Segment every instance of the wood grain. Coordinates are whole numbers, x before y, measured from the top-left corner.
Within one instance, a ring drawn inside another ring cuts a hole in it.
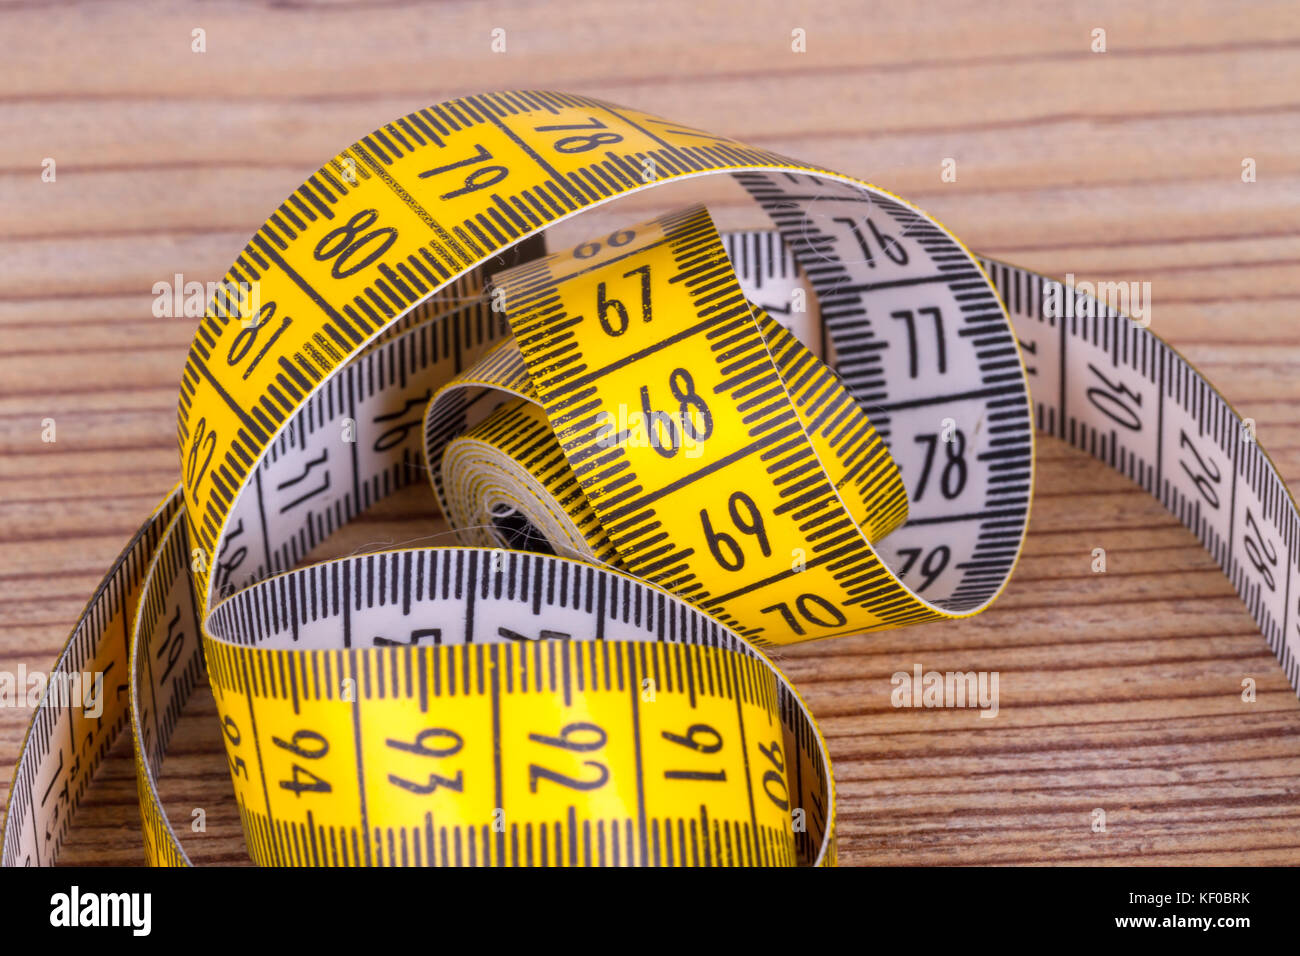
[[[629,103],[874,181],[921,204],[977,250],[1058,275],[1152,282],[1152,326],[1203,371],[1246,417],[1292,487],[1300,486],[1300,9],[1293,2],[1028,4],[898,3],[511,3],[0,2],[5,54],[0,90],[0,669],[48,667],[103,570],[177,473],[173,402],[193,320],[153,318],[151,286],[176,274],[215,280],[262,218],[325,157],[392,117],[459,93],[523,86],[565,89]],[[978,619],[789,649],[776,655],[821,720],[835,760],[843,863],[1300,863],[1300,705],[1230,585],[1196,540],[1143,491],[1084,455],[1043,437],[1028,549],[1004,598]],[[209,828],[188,843],[204,862],[247,863],[207,693],[185,717],[164,771],[163,793],[180,826],[203,806]],[[142,856],[129,747],[118,746],[74,829],[65,859],[77,863],[140,864]],[[1000,671],[1001,713],[891,708],[889,675],[918,663],[927,669]],[[439,535],[429,495],[417,488],[384,505],[317,556]],[[6,784],[30,712],[0,709],[0,776]],[[761,222],[735,192],[707,195],[722,227]],[[657,194],[593,214],[614,221],[663,204]],[[1091,574],[1091,551],[1106,548],[1108,573]],[[957,159],[958,182],[940,182],[943,158]],[[41,442],[41,419],[56,418],[58,442]],[[1094,27],[1107,30],[1108,53],[1090,52]],[[490,52],[491,30],[506,29],[507,53]],[[1258,182],[1241,182],[1242,158],[1256,159]],[[1244,676],[1258,680],[1257,702],[1240,700]],[[806,30],[807,53],[790,52],[792,29]],[[206,30],[207,53],[190,52],[193,28]],[[57,182],[40,181],[43,158],[57,160]],[[1093,809],[1106,810],[1106,833],[1092,831]]]

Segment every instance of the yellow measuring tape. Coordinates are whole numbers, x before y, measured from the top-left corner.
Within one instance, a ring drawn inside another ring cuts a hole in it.
[[[184,841],[168,820],[156,788],[172,729],[206,669],[249,851],[258,864],[373,865],[833,864],[836,798],[825,743],[800,697],[760,648],[977,614],[1005,588],[1023,543],[1032,494],[1034,425],[1100,456],[1156,494],[1221,561],[1295,686],[1300,679],[1300,516],[1276,469],[1226,402],[1168,345],[1104,304],[1013,266],[980,260],[926,214],[872,186],[687,126],[585,97],[532,91],[466,97],[413,113],[375,131],[323,166],[277,209],[235,261],[197,331],[182,377],[178,422],[182,480],[125,549],[80,619],[51,676],[100,675],[102,713],[72,698],[38,707],[19,759],[5,820],[4,864],[52,864],[97,766],[128,723],[134,740],[145,851],[151,864],[188,864]],[[705,207],[689,204],[544,255],[539,234],[555,222],[632,192],[719,172],[731,175],[771,218],[775,231],[719,235]],[[425,479],[463,547],[392,550],[299,567],[317,543],[387,494]]]

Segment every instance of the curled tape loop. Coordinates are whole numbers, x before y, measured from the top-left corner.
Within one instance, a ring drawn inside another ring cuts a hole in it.
[[[410,114],[372,133],[321,168],[279,207],[238,256],[195,336],[181,384],[178,423],[182,479],[123,551],[78,622],[54,672],[105,675],[101,714],[69,701],[38,708],[18,762],[3,835],[5,865],[54,863],[97,766],[124,727],[133,735],[146,858],[153,864],[188,865],[191,853],[164,810],[157,783],[177,719],[206,674],[216,702],[236,801],[252,860],[265,865],[823,865],[835,862],[835,791],[826,745],[808,709],[762,647],[978,614],[1005,588],[1023,543],[1032,495],[1034,426],[1099,455],[1155,494],[1199,536],[1231,577],[1293,684],[1300,682],[1300,516],[1277,471],[1228,405],[1176,352],[1127,317],[1029,271],[976,258],[943,227],[899,198],[849,178],[627,108],[568,94],[529,91],[462,98]],[[705,207],[690,206],[544,253],[544,229],[631,192],[722,172],[737,180],[775,229],[719,236]],[[302,566],[316,545],[381,498],[426,479],[460,547],[391,550]]]

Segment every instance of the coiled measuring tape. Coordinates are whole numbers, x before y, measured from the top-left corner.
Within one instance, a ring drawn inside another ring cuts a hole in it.
[[[1024,269],[973,257],[946,229],[900,199],[849,178],[634,110],[564,93],[518,92],[455,99],[384,125],[323,166],[280,206],[239,255],[197,331],[182,377],[178,429],[183,478],[122,552],[79,620],[50,678],[102,674],[102,714],[51,698],[37,710],[20,754],[5,821],[4,864],[53,864],[96,768],[128,724],[134,741],[146,857],[153,864],[187,864],[186,847],[164,813],[156,785],[173,727],[207,669],[250,856],[260,864],[832,864],[836,795],[825,744],[807,707],[760,648],[979,613],[1005,587],[1023,542],[1032,493],[1034,425],[1107,461],[1158,497],[1220,561],[1295,686],[1300,682],[1300,515],[1276,468],[1220,394],[1169,346],[1115,310]],[[543,256],[542,229],[631,191],[722,172],[731,175],[769,215],[776,230],[719,236],[705,208],[692,205]],[[394,550],[297,567],[320,541],[385,495],[426,478],[462,547]]]

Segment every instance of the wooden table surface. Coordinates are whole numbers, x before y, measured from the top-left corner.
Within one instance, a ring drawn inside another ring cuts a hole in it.
[[[194,319],[152,317],[152,285],[172,278],[216,280],[267,213],[324,159],[386,120],[457,94],[500,88],[557,88],[624,102],[867,179],[918,202],[979,251],[1055,274],[1152,283],[1152,327],[1199,367],[1246,417],[1292,487],[1300,488],[1300,12],[1295,1],[1038,4],[793,2],[495,3],[212,2],[0,2],[0,669],[47,668],[109,561],[178,475],[174,397]],[[841,861],[852,864],[1113,863],[1300,863],[1300,704],[1228,581],[1188,531],[1128,480],[1055,440],[1043,438],[1027,552],[1002,600],[977,619],[783,650],[777,656],[819,717],[832,751],[840,798]],[[207,690],[185,717],[163,775],[167,803],[181,822],[205,807],[209,830],[188,840],[199,860],[247,862]],[[64,859],[82,863],[142,863],[129,747],[118,746],[73,831]],[[928,670],[999,670],[1002,708],[994,721],[969,710],[894,710],[889,676],[918,662]],[[386,505],[319,555],[437,534],[430,495],[417,489]],[[0,786],[6,787],[30,711],[0,708]],[[759,225],[762,216],[729,194],[712,206],[722,226]],[[1096,547],[1108,551],[1108,573],[1089,570]],[[57,443],[41,442],[43,418],[57,420]],[[941,161],[957,159],[957,182],[941,182]],[[1257,679],[1258,700],[1242,702],[1241,680]],[[1106,30],[1107,53],[1092,52],[1094,28]],[[493,29],[505,29],[506,53],[491,52]],[[205,30],[206,53],[191,52],[193,29]],[[41,181],[44,158],[56,160],[56,182]],[[1241,181],[1245,158],[1256,160],[1257,182]],[[794,29],[806,31],[806,53],[791,51]],[[1105,833],[1092,828],[1096,808],[1106,811]]]

